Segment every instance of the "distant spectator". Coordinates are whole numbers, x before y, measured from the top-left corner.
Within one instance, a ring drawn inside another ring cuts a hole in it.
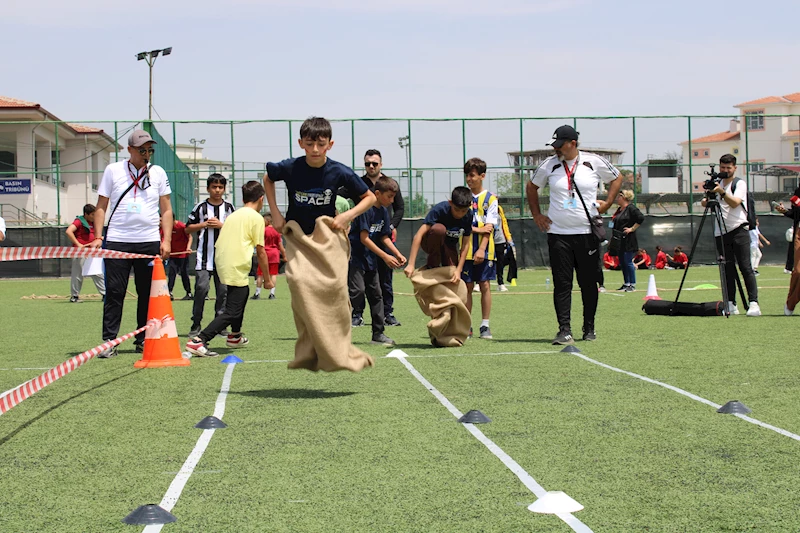
[[[667,265],[668,261],[667,254],[663,250],[663,249],[660,245],[656,247],[657,254],[656,256],[655,269],[663,269],[669,265]]]
[[[633,262],[634,266],[638,269],[649,269],[651,265],[651,257],[647,253],[645,249],[641,248],[634,257]]]
[[[618,254],[624,281],[622,286],[617,290],[628,292],[635,292],[636,278],[636,269],[633,263],[633,258],[638,248],[638,240],[635,232],[646,219],[633,202],[634,194],[633,190],[622,190],[617,196],[615,200],[619,207],[612,217],[614,233],[622,232],[622,240]]]
[[[749,230],[750,244],[750,250],[751,264],[755,275],[759,276],[758,267],[763,255],[760,249],[765,245],[771,245],[770,241],[766,239],[759,229],[760,222],[756,218],[756,227]]]
[[[94,228],[94,220],[96,208],[93,204],[86,204],[83,208],[83,215],[77,217],[68,227],[65,232],[68,238],[76,248],[83,248],[91,244],[95,239]],[[71,277],[71,292],[70,303],[81,303],[80,296],[84,277],[83,270],[87,258],[75,258],[72,260]],[[90,275],[100,295],[105,296],[105,280],[101,268],[98,274]]]
[[[4,241],[6,236],[6,225],[5,221],[1,216],[0,219],[0,241]]]
[[[620,264],[619,257],[615,256],[611,256],[607,250],[603,257],[603,264],[606,269],[611,270],[620,270]]]
[[[194,299],[191,290],[191,283],[188,271],[188,265],[189,257],[192,252],[193,235],[186,232],[186,225],[181,221],[175,221],[173,226],[172,239],[172,250],[170,258],[167,262],[168,278],[168,288],[171,300],[173,300],[173,290],[177,276],[180,275],[186,295],[180,300],[188,301]]]
[[[674,247],[674,257],[667,254],[668,262],[668,268],[677,269],[685,269],[688,264],[688,257],[682,252],[682,248],[679,246]]]

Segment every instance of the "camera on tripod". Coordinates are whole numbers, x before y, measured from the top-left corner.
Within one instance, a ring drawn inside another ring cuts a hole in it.
[[[723,180],[728,178],[727,172],[721,172],[719,173],[715,171],[716,164],[709,164],[710,171],[703,172],[710,177],[703,184],[703,188],[708,194],[715,189],[718,184]]]

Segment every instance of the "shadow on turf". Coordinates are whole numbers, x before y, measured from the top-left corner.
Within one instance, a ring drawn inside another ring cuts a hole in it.
[[[74,395],[64,400],[49,408],[30,420],[24,423],[7,435],[1,438],[0,439],[0,446],[4,445],[19,433],[47,415],[73,400],[90,392],[94,391],[119,380],[140,371],[140,369],[136,369],[106,381]]]
[[[264,390],[255,390],[236,392],[230,392],[227,394],[235,394],[252,397],[272,399],[324,399],[349,396],[357,393],[354,392],[331,392],[323,390],[307,389],[266,389]]]

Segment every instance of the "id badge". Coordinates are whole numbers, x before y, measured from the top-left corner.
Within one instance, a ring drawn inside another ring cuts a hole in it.
[[[608,227],[611,229],[615,228],[614,227],[614,221],[612,220],[610,221],[609,222]]]
[[[566,209],[576,209],[577,207],[577,202],[576,200],[573,196],[572,198],[568,198],[563,201],[563,208]]]
[[[127,210],[126,208],[127,213],[136,214],[141,214],[142,208],[142,203],[138,200],[133,200],[127,204]]]

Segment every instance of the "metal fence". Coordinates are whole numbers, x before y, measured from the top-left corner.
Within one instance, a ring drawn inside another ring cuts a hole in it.
[[[800,170],[800,119],[798,115],[771,115],[762,113],[704,116],[577,117],[402,119],[385,118],[332,120],[335,145],[329,156],[363,173],[363,152],[374,147],[382,152],[385,173],[399,181],[406,203],[406,217],[422,217],[430,206],[449,197],[452,188],[463,183],[463,162],[470,157],[480,157],[489,163],[485,187],[499,194],[510,218],[528,216],[523,185],[548,152],[545,146],[555,128],[568,122],[581,132],[581,148],[606,154],[625,175],[626,186],[637,194],[636,203],[655,214],[696,213],[702,194],[703,171],[720,156],[714,150],[729,149],[740,159],[739,174],[760,195],[757,210],[762,213],[770,210],[769,200],[783,196],[798,185]],[[183,219],[195,200],[194,190],[205,188],[189,165],[206,161],[225,161],[232,202],[238,204],[240,186],[250,179],[262,179],[266,162],[302,155],[297,140],[302,119],[292,120],[203,121],[153,121],[153,130],[160,140],[157,161],[170,173],[176,217]],[[100,121],[71,122],[0,121],[0,178],[29,178],[44,192],[55,191],[55,203],[43,217],[45,209],[17,206],[53,223],[67,223],[75,213],[62,211],[75,208],[72,200],[63,208],[75,184],[65,185],[71,176],[81,176],[81,182],[96,184],[104,168],[62,160],[59,128],[99,128],[123,147],[129,131],[144,124],[140,121]],[[180,160],[173,151],[161,149],[162,143],[175,146],[203,138],[203,156]],[[13,156],[27,145],[35,154],[28,163]],[[278,185],[278,201],[286,206],[285,187]],[[30,128],[13,140],[10,133],[16,128]],[[54,156],[39,157],[40,150],[50,150]],[[124,157],[124,153],[112,153],[110,161]],[[0,205],[9,203],[0,190]],[[543,202],[547,204],[547,191],[542,191]]]

